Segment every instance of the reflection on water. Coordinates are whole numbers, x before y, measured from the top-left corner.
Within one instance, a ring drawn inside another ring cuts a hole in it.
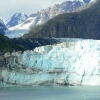
[[[96,86],[92,87],[92,86],[87,87],[89,86],[83,87],[79,86],[67,87],[68,86],[64,87],[60,86],[61,87],[56,86],[58,87],[53,87],[47,86],[49,87],[43,86],[38,86],[36,87],[14,87],[4,88],[0,88],[0,100],[100,100],[100,86]]]

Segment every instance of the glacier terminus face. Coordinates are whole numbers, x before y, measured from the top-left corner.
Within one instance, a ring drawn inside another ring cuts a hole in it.
[[[6,53],[4,56],[5,56],[5,64],[3,68],[1,74],[3,79],[3,84],[22,85],[100,85],[100,40],[93,40],[73,39],[59,39],[60,43],[58,44],[43,46],[35,48],[34,50],[21,52]]]

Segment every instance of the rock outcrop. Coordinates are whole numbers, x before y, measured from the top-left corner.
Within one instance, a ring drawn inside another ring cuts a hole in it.
[[[0,69],[2,67],[2,71],[0,71],[0,73],[2,77],[2,84],[19,85],[100,85],[100,40],[91,40],[73,39],[66,39],[61,41],[64,41],[60,43],[59,44],[43,46],[33,49],[35,50],[20,52],[6,53],[4,56],[4,62],[3,66],[0,65]]]

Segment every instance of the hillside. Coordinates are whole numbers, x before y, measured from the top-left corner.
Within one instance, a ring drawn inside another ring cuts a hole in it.
[[[15,44],[11,41],[13,40],[10,40],[10,39],[6,37],[1,34],[0,35],[0,52],[4,52],[2,53],[15,51],[21,50],[25,50],[24,49],[21,45]]]
[[[0,35],[0,54],[2,52],[3,53],[7,52],[20,51],[28,50],[32,50],[37,47],[42,46],[54,44],[57,44],[59,41],[55,39],[51,39],[45,38],[47,39],[40,38],[36,39],[38,38],[30,39],[20,39],[22,38],[17,39],[13,38],[15,39],[8,39],[10,38],[3,36],[1,33]]]
[[[72,38],[77,38],[94,39],[100,39],[100,0],[97,0],[96,3],[89,8],[85,10],[83,10],[79,12],[68,13],[59,15],[53,19],[52,19],[45,24],[40,26],[38,26],[30,31],[29,33],[24,35],[23,38],[32,38],[49,37],[55,37],[59,38],[63,37]]]

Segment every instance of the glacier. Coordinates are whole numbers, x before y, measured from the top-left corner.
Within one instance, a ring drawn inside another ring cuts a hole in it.
[[[33,50],[29,50],[22,52],[21,51],[17,52],[9,53],[9,52],[4,54],[5,63],[4,64],[2,68],[2,71],[0,72],[2,77],[2,83],[5,87],[7,84],[14,85],[58,85],[100,85],[100,40],[73,39],[56,39],[60,41],[58,44],[49,45],[45,46],[38,47]],[[0,67],[1,69],[1,64]]]

